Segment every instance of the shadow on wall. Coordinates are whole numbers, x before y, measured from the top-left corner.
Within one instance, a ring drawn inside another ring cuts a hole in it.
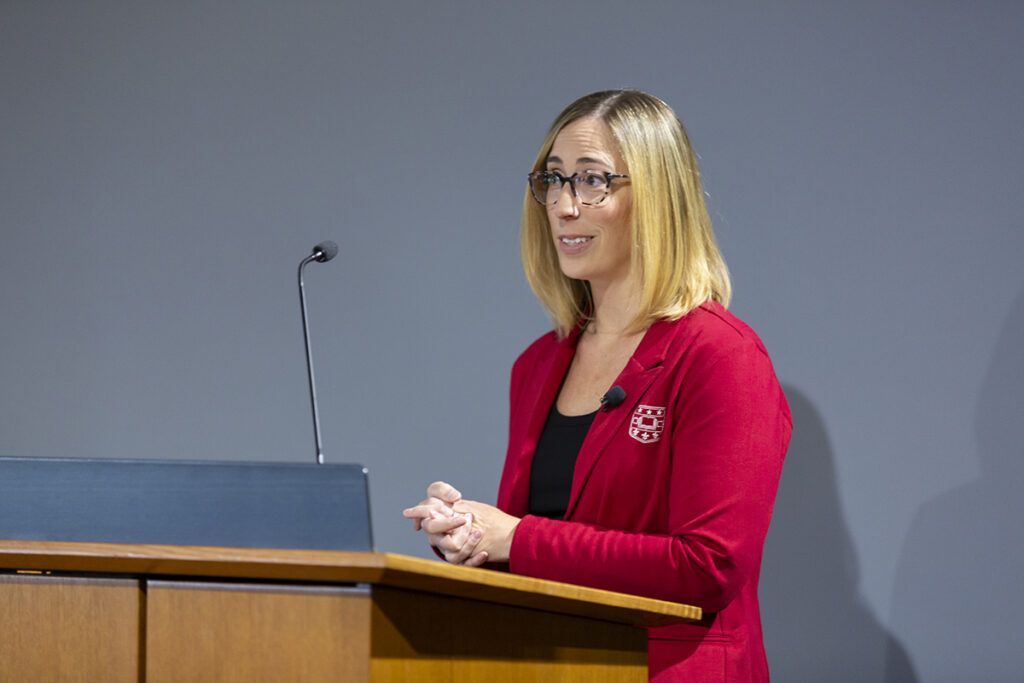
[[[881,681],[888,670],[896,683],[915,683],[918,679],[902,646],[873,615],[858,593],[859,566],[839,502],[833,454],[822,418],[808,398],[797,389],[786,386],[785,391],[793,414],[794,429],[783,472],[772,523],[766,542],[759,590],[766,650],[773,679],[781,681],[812,681],[849,682]]]
[[[901,556],[893,598],[892,626],[906,642],[923,677],[930,681],[1024,681],[1024,588],[1024,455],[1024,290],[1018,294],[999,337],[980,393],[975,418],[981,477],[923,503],[915,515]],[[901,679],[889,675],[889,683]]]

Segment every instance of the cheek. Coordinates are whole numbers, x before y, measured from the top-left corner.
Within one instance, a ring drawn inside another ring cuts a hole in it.
[[[558,223],[558,219],[553,209],[549,208],[546,211],[549,228],[553,233]]]
[[[615,234],[616,236],[613,252],[614,251],[616,260],[629,261],[632,249],[630,236],[628,231],[624,230]]]
[[[623,202],[616,210],[616,222],[621,225],[624,232],[629,232],[632,221],[631,202]]]
[[[628,206],[624,209],[620,209],[615,212],[614,216],[610,216],[611,220],[606,224],[606,228],[609,233],[614,236],[617,251],[625,251],[626,253],[630,252],[632,241],[631,218]]]

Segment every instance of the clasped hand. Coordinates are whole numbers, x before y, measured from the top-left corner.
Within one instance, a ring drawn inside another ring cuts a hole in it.
[[[446,482],[434,482],[427,489],[427,498],[415,506],[404,510],[403,516],[413,520],[414,529],[423,531],[427,534],[430,544],[436,548],[448,562],[468,566],[479,566],[487,561],[500,562],[508,560],[513,534],[520,520],[492,506],[475,501],[463,500],[460,492]]]

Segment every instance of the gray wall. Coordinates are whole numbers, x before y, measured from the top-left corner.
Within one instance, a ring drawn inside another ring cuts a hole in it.
[[[515,355],[548,325],[521,275],[516,238],[526,170],[552,117],[569,101],[591,90],[631,85],[652,91],[676,107],[701,155],[714,223],[735,278],[734,311],[762,334],[793,404],[796,430],[766,551],[762,588],[767,646],[776,680],[1020,681],[1024,666],[1021,414],[1024,403],[1024,238],[1021,233],[1023,6],[1017,2],[679,3],[489,3],[183,2],[169,3],[2,2],[0,15],[0,455],[313,461],[294,268],[316,241],[333,237],[343,249],[336,261],[306,271],[327,459],[368,465],[379,549],[426,556],[426,548],[399,515],[434,478],[450,480],[471,497],[493,501],[506,438],[507,374]]]

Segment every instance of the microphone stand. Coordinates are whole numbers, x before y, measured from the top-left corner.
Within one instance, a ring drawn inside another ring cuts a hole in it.
[[[313,365],[311,353],[310,340],[306,311],[306,302],[304,293],[303,272],[306,265],[315,260],[319,260],[324,254],[316,248],[313,253],[302,260],[298,268],[298,279],[307,365],[315,438],[317,464],[324,464],[324,459],[322,447]]]

